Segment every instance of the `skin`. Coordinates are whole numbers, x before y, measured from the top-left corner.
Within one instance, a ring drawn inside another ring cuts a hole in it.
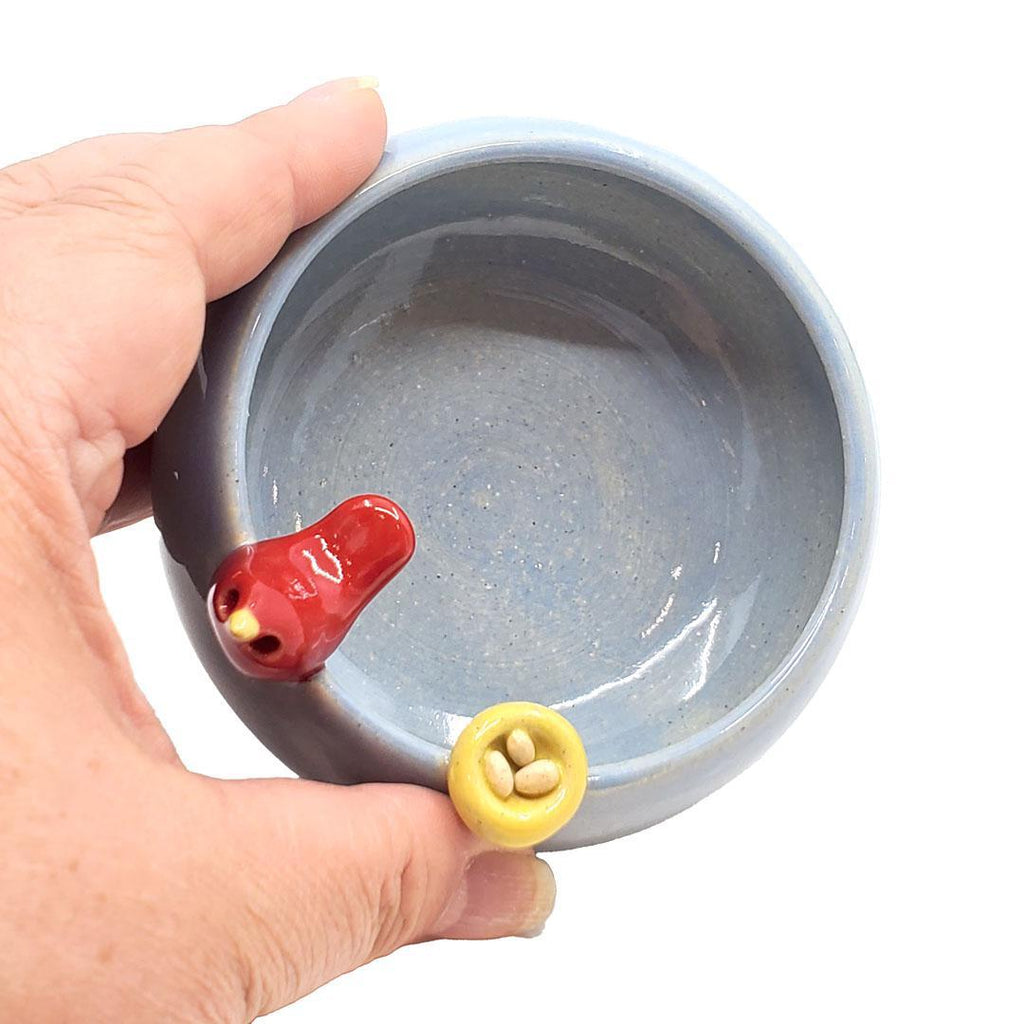
[[[335,787],[295,779],[222,781],[188,772],[139,689],[99,591],[90,538],[102,525],[121,525],[147,513],[145,442],[171,404],[198,354],[206,303],[244,284],[263,268],[293,229],[321,215],[352,191],[378,163],[385,135],[385,115],[377,93],[350,80],[328,84],[238,124],[159,135],[127,135],[90,140],[0,171],[0,744],[0,1020],[242,1021],[269,1012],[336,976],[403,945],[436,937],[480,938],[536,933],[553,907],[552,873],[531,853],[497,853],[467,832],[443,795],[402,786]]]

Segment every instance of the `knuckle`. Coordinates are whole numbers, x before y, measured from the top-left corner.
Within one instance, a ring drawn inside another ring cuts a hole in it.
[[[379,879],[374,894],[373,926],[370,930],[368,960],[383,956],[414,939],[421,930],[426,884],[425,873],[418,857],[412,849],[408,849],[388,859],[394,866]]]
[[[37,212],[59,218],[69,213],[77,212],[89,217],[89,236],[91,245],[128,248],[140,255],[161,258],[176,250],[184,248],[194,257],[196,249],[192,236],[172,205],[159,188],[151,172],[141,165],[124,164],[114,172],[96,176],[65,191]],[[78,233],[72,233],[74,243],[78,244]]]
[[[257,1014],[249,1012],[249,1004],[245,1002],[244,992],[235,986],[231,985],[221,973],[222,965],[218,957],[210,957],[188,965],[189,970],[181,970],[176,979],[173,971],[167,970],[174,994],[167,999],[169,1012],[196,1024],[236,1024],[240,1021],[253,1020]]]
[[[95,177],[70,189],[57,198],[56,206],[60,208],[78,207],[120,220],[128,218],[138,226],[150,229],[166,230],[166,214],[154,200],[152,190],[135,180],[120,174],[108,174]]]
[[[289,223],[296,223],[298,208],[298,191],[289,151],[283,151],[279,144],[274,144],[241,124],[237,124],[213,130],[227,132],[227,140],[231,146],[236,148],[245,165],[260,168],[260,181],[257,189],[253,190],[255,200],[263,206],[263,212]]]
[[[251,893],[241,906],[235,905],[232,925],[225,936],[224,943],[231,966],[225,975],[233,981],[228,1004],[242,1008],[238,1017],[251,1020],[294,998],[303,991],[308,971],[307,943],[300,921],[284,926],[261,908],[259,894]]]
[[[53,197],[58,190],[44,159],[32,159],[4,168],[0,168],[0,215],[13,215],[21,213]]]

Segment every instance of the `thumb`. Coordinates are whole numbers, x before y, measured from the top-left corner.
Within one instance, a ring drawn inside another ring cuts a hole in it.
[[[229,833],[216,848],[225,852],[225,916],[232,948],[239,950],[240,992],[250,1018],[278,1008],[337,976],[407,944],[434,938],[485,938],[538,935],[554,904],[555,886],[552,870],[530,851],[504,852],[489,847],[466,830],[445,795],[416,787],[378,784],[346,787],[296,780],[267,779],[212,783],[220,789],[223,807],[222,825]]]

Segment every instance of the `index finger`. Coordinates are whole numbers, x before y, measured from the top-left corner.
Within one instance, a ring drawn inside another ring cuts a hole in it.
[[[0,365],[13,368],[3,375],[22,382],[4,405],[23,436],[50,438],[75,457],[70,462],[71,483],[93,527],[113,500],[121,477],[121,455],[153,432],[195,364],[203,329],[205,303],[245,284],[269,262],[291,231],[330,210],[366,178],[380,159],[387,127],[380,98],[365,80],[346,80],[322,86],[283,106],[264,111],[234,125],[196,128],[164,135],[126,136],[83,143],[17,166],[0,181],[0,338]],[[12,372],[22,366],[32,366],[31,374]]]
[[[105,136],[79,142],[0,170],[0,217],[58,209],[81,203],[102,202],[103,193],[122,190],[133,204],[160,209],[175,220],[193,244],[212,300],[240,286],[261,269],[291,231],[325,213],[352,191],[379,162],[386,133],[386,121],[374,78],[343,78],[314,88],[289,103],[257,113],[233,125],[206,126],[161,134],[153,133]]]

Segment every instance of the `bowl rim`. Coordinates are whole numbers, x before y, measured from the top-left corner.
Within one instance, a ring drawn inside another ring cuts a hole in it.
[[[693,734],[659,749],[617,761],[591,764],[589,786],[599,789],[619,787],[644,780],[730,744],[785,690],[799,692],[797,712],[817,687],[847,632],[862,591],[877,516],[877,449],[872,415],[862,376],[846,335],[824,294],[787,243],[747,204],[702,171],[668,152],[584,125],[550,120],[492,118],[458,122],[404,133],[390,141],[378,169],[349,199],[323,218],[293,234],[269,268],[250,286],[234,341],[238,348],[229,399],[220,405],[219,436],[229,439],[226,470],[241,482],[248,479],[245,471],[248,398],[273,324],[299,277],[337,234],[371,208],[405,190],[439,175],[488,163],[530,161],[584,167],[647,186],[698,212],[744,248],[779,288],[806,329],[824,369],[839,422],[844,464],[843,508],[834,556],[818,602],[786,655],[740,704]],[[442,774],[450,748],[420,737],[350,699],[325,671],[319,675],[338,710],[351,721],[370,726],[388,749],[415,763],[425,776]],[[243,539],[254,536],[248,488],[240,483],[236,502],[216,511],[228,517],[228,533]]]

